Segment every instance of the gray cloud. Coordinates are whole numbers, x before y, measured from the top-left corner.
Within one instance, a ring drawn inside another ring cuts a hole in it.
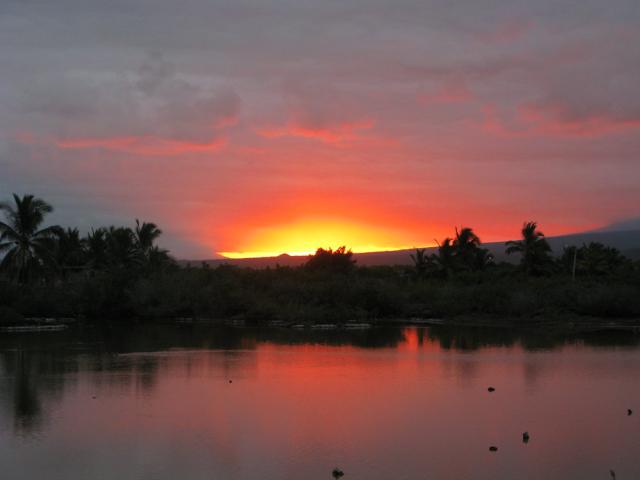
[[[102,71],[70,70],[27,79],[16,93],[13,109],[14,129],[57,140],[80,138],[103,138],[133,136],[160,137],[175,140],[206,142],[218,138],[222,129],[238,122],[242,100],[230,86],[204,85],[176,73],[173,65],[160,54],[153,54],[144,58],[140,67],[131,71]]]
[[[607,189],[635,174],[640,175],[636,156],[639,149],[640,101],[636,91],[640,78],[640,11],[637,0],[538,0],[467,0],[453,3],[449,0],[187,0],[180,2],[165,0],[4,0],[0,5],[0,167],[4,172],[0,188],[15,190],[38,190],[67,199],[66,205],[81,217],[88,192],[76,191],[37,172],[48,168],[84,176],[100,177],[117,162],[142,169],[164,149],[193,173],[176,173],[174,164],[156,162],[161,178],[207,176],[219,188],[223,181],[231,184],[259,164],[261,175],[250,188],[268,191],[281,181],[282,169],[294,175],[302,162],[285,149],[292,136],[318,132],[326,138],[355,132],[370,141],[347,146],[302,143],[305,155],[318,151],[336,165],[360,163],[367,171],[398,172],[396,191],[433,182],[434,171],[445,184],[459,170],[454,182],[462,189],[472,187],[477,174],[499,163],[503,187],[534,165],[541,170],[539,185],[558,189],[558,166],[581,164],[585,185]],[[615,205],[607,209],[587,209],[578,223],[602,223],[613,209],[620,208],[619,217],[636,215],[628,205]],[[451,85],[463,85],[465,93],[453,101],[425,101],[451,92]],[[56,141],[82,141],[71,148],[59,149]],[[576,214],[557,210],[557,224]],[[165,192],[150,185],[148,194],[160,198]],[[606,180],[598,166],[609,164]],[[525,214],[527,202],[513,208]],[[381,154],[382,143],[395,145]],[[255,135],[265,131],[279,134],[270,136]],[[572,180],[562,177],[569,190]],[[215,201],[226,201],[222,192]],[[330,148],[342,149],[332,156]]]

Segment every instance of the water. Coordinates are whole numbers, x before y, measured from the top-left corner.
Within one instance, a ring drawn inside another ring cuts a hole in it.
[[[76,330],[59,333],[0,336],[0,462],[2,479],[147,479],[152,480],[179,479],[330,479],[334,466],[343,469],[346,479],[609,479],[612,468],[620,479],[640,479],[640,337],[626,334],[567,340],[541,337],[522,337],[501,331],[389,328],[357,332],[309,332],[280,329],[263,330],[187,326]],[[522,443],[522,432],[531,432],[529,444]],[[628,417],[628,407],[638,412]]]

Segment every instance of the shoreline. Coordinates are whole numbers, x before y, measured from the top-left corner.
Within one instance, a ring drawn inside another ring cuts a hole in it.
[[[132,318],[131,321],[139,325],[157,324],[174,325],[203,325],[237,327],[262,327],[317,331],[323,330],[355,331],[383,327],[428,327],[502,329],[559,334],[575,334],[609,332],[626,332],[640,336],[640,318],[606,318],[575,315],[556,315],[528,317],[501,317],[482,315],[462,315],[449,318],[424,318],[420,317],[364,319],[336,322],[329,321],[317,322],[302,319],[296,322],[277,320],[258,321],[254,319],[236,318],[184,317]],[[116,325],[124,322],[120,319],[89,320],[84,318],[62,317],[33,317],[0,325],[0,333],[59,332],[74,326],[94,326],[105,323]]]

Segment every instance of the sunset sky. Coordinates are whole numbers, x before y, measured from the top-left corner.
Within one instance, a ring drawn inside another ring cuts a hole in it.
[[[165,232],[162,244],[180,258],[211,258],[221,252],[231,256],[296,253],[345,244],[359,251],[429,246],[461,225],[474,227],[484,242],[515,237],[524,220],[537,220],[547,235],[581,231],[640,217],[640,2],[636,0],[224,0],[1,0],[0,5],[0,198],[7,199],[12,192],[40,195],[57,208],[50,220],[86,231],[93,225],[133,224],[135,217],[156,222]]]

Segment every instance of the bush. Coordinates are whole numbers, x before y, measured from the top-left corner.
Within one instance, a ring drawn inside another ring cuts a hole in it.
[[[23,286],[0,281],[0,304],[12,319],[15,313],[24,316],[83,316],[93,319],[109,319],[197,317],[217,319],[241,318],[257,323],[273,320],[293,322],[344,322],[352,320],[421,317],[491,316],[499,318],[524,318],[545,315],[578,315],[614,318],[640,316],[640,272],[625,270],[624,276],[594,277],[573,282],[568,276],[528,277],[512,269],[497,266],[482,272],[468,272],[449,279],[415,279],[401,267],[354,267],[348,272],[303,267],[256,270],[224,266],[215,269],[207,268],[169,269],[135,275],[123,268],[72,276],[63,282],[45,283]]]
[[[594,316],[600,317],[623,318],[635,317],[640,316],[640,296],[637,288],[626,285],[614,285],[598,284],[580,290],[577,295],[574,310],[578,314]]]

